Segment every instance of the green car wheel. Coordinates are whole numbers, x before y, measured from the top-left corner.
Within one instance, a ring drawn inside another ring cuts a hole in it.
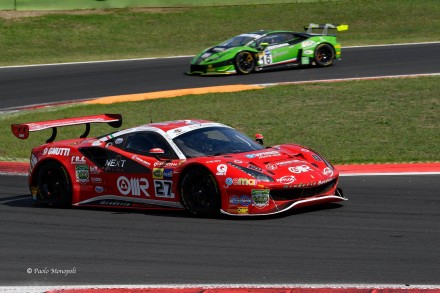
[[[252,53],[245,51],[238,53],[235,59],[235,66],[237,73],[242,74],[248,74],[252,72],[255,68],[255,59]]]
[[[324,67],[332,65],[335,55],[333,48],[328,44],[323,43],[317,46],[315,50],[315,58],[314,56],[315,61],[318,66]]]

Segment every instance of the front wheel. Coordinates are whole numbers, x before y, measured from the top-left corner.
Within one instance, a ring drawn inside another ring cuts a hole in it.
[[[252,72],[255,68],[255,59],[252,53],[245,51],[238,53],[235,58],[235,67],[238,74],[248,74]]]
[[[72,188],[71,181],[66,169],[59,162],[51,161],[46,163],[42,166],[38,172],[37,178],[38,182],[38,191],[41,201],[45,203],[50,206],[54,207],[63,208],[71,206],[72,196]]]
[[[199,216],[215,216],[219,215],[221,204],[220,195],[216,181],[212,174],[205,169],[201,168],[194,168],[187,171],[183,178],[181,186],[181,196],[182,202],[186,209],[192,213]]]
[[[317,65],[321,67],[326,67],[332,65],[335,55],[333,48],[328,44],[321,44],[316,47],[314,55],[314,59]]]

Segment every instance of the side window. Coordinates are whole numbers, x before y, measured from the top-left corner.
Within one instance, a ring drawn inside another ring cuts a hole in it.
[[[163,158],[176,159],[177,157],[171,148],[165,140],[159,135],[153,132],[142,132],[136,133],[131,135],[127,137],[125,147],[127,151],[144,155],[149,156],[149,151],[153,148],[160,148],[164,150],[164,154],[159,157]]]

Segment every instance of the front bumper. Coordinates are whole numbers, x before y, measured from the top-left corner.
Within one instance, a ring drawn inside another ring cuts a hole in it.
[[[234,67],[233,60],[228,60],[223,62],[210,64],[191,64],[189,73],[187,74],[202,75],[219,75],[236,74],[235,65]]]

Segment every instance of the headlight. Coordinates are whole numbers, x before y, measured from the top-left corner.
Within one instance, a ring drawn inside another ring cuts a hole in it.
[[[240,170],[244,172],[250,176],[255,178],[260,181],[271,182],[275,181],[270,177],[262,173],[252,169],[243,167],[232,163],[230,163],[231,165]]]

